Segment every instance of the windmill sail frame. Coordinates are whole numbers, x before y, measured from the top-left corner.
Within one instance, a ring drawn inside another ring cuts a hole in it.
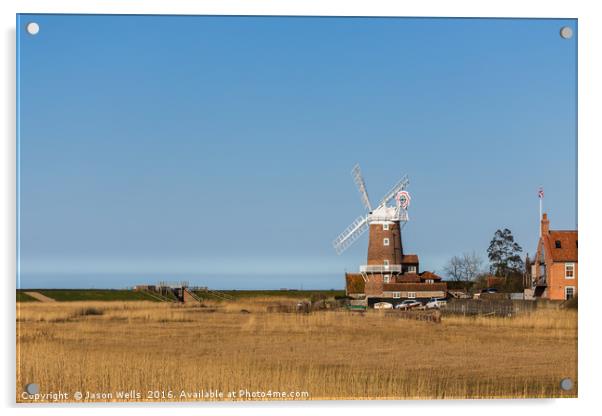
[[[385,195],[381,200],[377,208],[373,209],[369,199],[366,187],[359,164],[355,164],[351,172],[354,181],[359,191],[361,200],[368,212],[367,214],[357,217],[332,243],[334,248],[339,255],[359,239],[364,232],[368,229],[368,225],[374,221],[400,221],[400,230],[408,220],[407,209],[401,207],[399,202],[396,207],[387,207],[387,203],[394,198],[400,192],[405,190],[409,183],[408,175],[404,175]]]

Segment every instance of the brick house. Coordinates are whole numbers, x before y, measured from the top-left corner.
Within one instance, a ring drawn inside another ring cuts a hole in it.
[[[405,299],[420,299],[424,300],[434,297],[446,297],[447,284],[441,281],[441,277],[428,271],[419,273],[419,257],[415,254],[405,254],[402,247],[401,232],[399,221],[385,221],[372,221],[369,226],[369,238],[367,264],[360,266],[360,273],[346,273],[346,292],[348,296],[358,299],[365,299],[368,304],[383,301],[398,303]]]
[[[567,300],[577,295],[578,289],[578,230],[550,230],[548,216],[544,213],[541,220],[541,234],[537,248],[537,254],[531,267],[531,274],[533,293],[536,298],[543,298],[553,300]]]

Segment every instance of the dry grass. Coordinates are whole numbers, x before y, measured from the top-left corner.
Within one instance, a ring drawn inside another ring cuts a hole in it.
[[[246,301],[208,304],[205,308],[147,302],[22,303],[18,305],[17,401],[21,401],[21,387],[32,381],[40,384],[42,391],[76,391],[109,392],[138,390],[145,401],[148,390],[181,392],[216,389],[222,391],[308,391],[311,399],[469,398],[498,397],[575,397],[576,390],[567,393],[559,390],[559,381],[566,376],[577,380],[577,312],[547,310],[514,318],[474,318],[444,315],[441,325],[386,317],[377,311],[362,314],[339,311],[308,314],[265,313],[267,305],[276,302],[274,298],[257,298]]]

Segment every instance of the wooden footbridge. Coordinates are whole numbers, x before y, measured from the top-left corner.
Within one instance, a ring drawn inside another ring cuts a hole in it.
[[[225,293],[207,288],[208,287],[191,286],[185,281],[180,282],[160,282],[156,285],[137,285],[134,290],[142,292],[157,301],[165,302],[186,303],[202,303],[203,300],[208,298],[224,300],[233,300],[233,297]]]

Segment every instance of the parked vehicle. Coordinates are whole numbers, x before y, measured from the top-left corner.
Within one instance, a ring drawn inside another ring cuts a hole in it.
[[[482,288],[481,293],[498,293],[498,290],[495,288],[485,288],[487,289],[483,289]]]
[[[422,303],[415,300],[410,299],[406,299],[400,303],[395,306],[396,309],[408,310],[409,309],[420,307],[422,306]]]
[[[446,305],[448,301],[444,298],[431,298],[425,305],[426,309],[438,309]]]
[[[392,309],[393,307],[394,306],[390,303],[386,302],[379,302],[374,304],[374,309]]]

